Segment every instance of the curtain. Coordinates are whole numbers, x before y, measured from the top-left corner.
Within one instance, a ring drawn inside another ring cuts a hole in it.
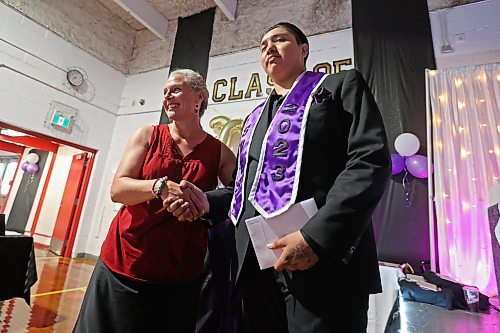
[[[500,122],[500,63],[433,71],[429,71],[429,92],[432,115],[432,139],[434,171],[434,197],[436,217],[437,240],[440,272],[465,284],[474,285],[487,294],[494,294],[496,289],[488,216],[488,194],[498,181],[500,173],[499,166],[500,146],[499,142]]]
[[[425,0],[402,1],[398,0],[352,0],[352,16],[354,55],[354,65],[363,75],[373,93],[383,118],[391,152],[395,152],[393,144],[397,136],[404,132],[410,132],[418,136],[422,145],[418,154],[426,154],[426,118],[425,79],[424,72],[426,68],[435,68],[434,54],[428,8]],[[408,262],[419,272],[421,262],[430,259],[430,245],[428,211],[428,188],[426,179],[414,179],[409,183],[411,206],[407,208],[406,192],[402,184],[402,176],[398,175],[392,177],[378,206],[373,215],[373,223],[376,239],[379,260],[396,263]]]

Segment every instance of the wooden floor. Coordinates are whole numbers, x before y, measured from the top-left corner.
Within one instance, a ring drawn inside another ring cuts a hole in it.
[[[60,258],[51,254],[47,251],[36,249],[36,261],[38,276],[38,281],[31,289],[31,308],[23,299],[17,298],[6,301],[0,302],[0,333],[43,332],[71,332],[76,321],[86,288],[95,264],[93,260]]]
[[[38,281],[31,289],[32,296],[30,307],[23,299],[17,298],[0,303],[0,333],[49,332],[64,333],[71,332],[76,321],[87,285],[94,267],[95,261],[83,259],[75,259],[61,258],[42,250],[36,249],[36,258]],[[400,309],[400,320],[395,331],[417,333],[456,332],[464,333],[481,332],[487,333],[494,332],[500,332],[500,313],[494,311],[490,314],[474,313],[458,310],[450,311],[431,305],[417,302],[401,301],[405,306]],[[496,306],[500,306],[497,299],[492,300]]]

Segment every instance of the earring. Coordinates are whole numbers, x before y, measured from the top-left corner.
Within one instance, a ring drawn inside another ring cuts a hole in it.
[[[199,105],[195,105],[195,113],[198,113],[199,111]]]

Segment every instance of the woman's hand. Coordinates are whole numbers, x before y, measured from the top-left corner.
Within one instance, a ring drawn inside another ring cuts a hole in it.
[[[181,221],[193,221],[198,219],[209,211],[209,203],[204,193],[196,186],[188,181],[182,180],[178,187],[173,186],[173,192],[165,197],[163,203],[164,207]],[[181,195],[177,194],[181,193]]]

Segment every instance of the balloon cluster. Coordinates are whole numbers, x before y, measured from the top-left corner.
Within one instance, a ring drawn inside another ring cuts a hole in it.
[[[21,164],[21,168],[23,171],[28,173],[32,175],[36,174],[39,170],[38,162],[39,160],[39,155],[35,153],[29,153],[27,156],[27,161]]]
[[[420,155],[416,155],[420,147],[420,141],[413,133],[403,133],[398,136],[395,141],[395,149],[399,154],[391,154],[392,166],[392,175],[399,174],[404,169],[416,178],[428,178],[428,161],[426,156]]]

